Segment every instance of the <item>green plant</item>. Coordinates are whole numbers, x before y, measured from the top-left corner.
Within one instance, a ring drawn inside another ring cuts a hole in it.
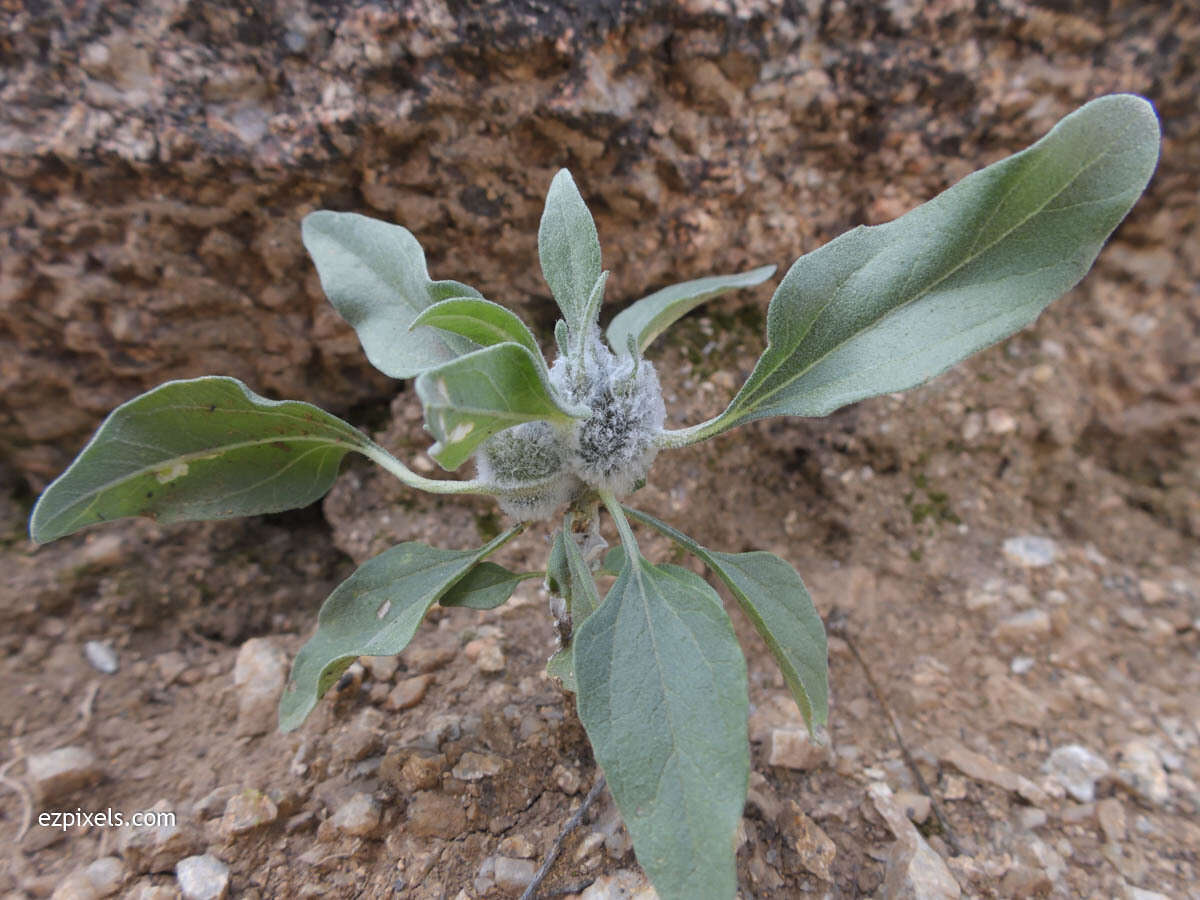
[[[548,367],[532,334],[516,315],[463,284],[429,279],[422,250],[408,230],[357,215],[320,211],[305,218],[302,234],[330,301],[356,330],[370,362],[392,378],[414,378],[438,464],[455,471],[473,456],[479,474],[472,480],[433,480],[419,476],[353,427],[305,402],[265,400],[231,377],[207,377],[165,384],[115,409],[67,471],[44,492],[31,515],[30,534],[39,543],[121,516],[148,515],[167,522],[272,512],[311,503],[328,491],[346,452],[365,454],[410,487],[433,492],[491,494],[517,523],[477,550],[443,550],[410,541],[366,562],[327,598],[315,633],[298,655],[280,709],[281,729],[294,729],[355,658],[401,652],[432,605],[494,608],[525,578],[486,559],[530,521],[565,511],[544,574],[562,641],[548,668],[576,695],[578,712],[645,869],[663,897],[732,897],[735,892],[735,832],[749,780],[746,665],[717,592],[706,580],[679,566],[653,564],[642,555],[629,520],[658,531],[701,560],[722,581],[764,638],[810,728],[827,720],[826,635],[800,577],[789,564],[772,554],[715,552],[622,501],[642,484],[660,450],[683,447],[768,415],[820,416],[859,399],[913,387],[1026,325],[1088,271],[1103,243],[1141,194],[1157,162],[1160,128],[1150,103],[1130,95],[1096,99],[1067,117],[1032,147],[971,175],[893,223],[851,231],[795,262],[776,290],[767,311],[767,349],[729,406],[712,420],[674,431],[664,429],[664,406],[655,369],[642,355],[663,329],[711,296],[765,281],[775,267],[687,282],[652,293],[615,315],[602,338],[598,322],[606,279],[595,225],[568,172],[553,178],[538,235],[541,268],[563,315],[554,332],[558,356]],[[614,522],[621,542],[605,556],[598,526],[602,506]],[[602,598],[594,576],[602,570],[616,577]]]

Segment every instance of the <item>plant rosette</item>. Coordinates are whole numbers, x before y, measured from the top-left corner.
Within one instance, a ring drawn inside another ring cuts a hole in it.
[[[261,514],[308,505],[328,492],[346,453],[360,452],[418,491],[492,495],[516,524],[482,547],[458,551],[405,542],[366,562],[332,592],[320,611],[315,632],[296,657],[280,707],[280,729],[295,729],[356,657],[401,653],[433,604],[490,609],[505,603],[521,580],[544,577],[561,641],[547,668],[574,694],[579,715],[644,869],[662,898],[733,898],[736,892],[735,837],[749,778],[747,666],[716,589],[692,571],[643,557],[631,523],[659,532],[702,561],[743,610],[768,645],[809,728],[827,721],[827,638],[801,576],[784,560],[767,552],[723,553],[624,503],[646,480],[658,452],[702,441],[769,415],[820,416],[863,398],[912,388],[1027,325],[1086,274],[1105,242],[1145,189],[1158,160],[1160,124],[1150,103],[1133,95],[1111,95],[1086,103],[1027,149],[972,174],[891,223],[853,229],[794,262],[778,285],[767,309],[767,347],[725,411],[680,431],[664,428],[665,408],[655,367],[643,355],[665,328],[711,297],[768,280],[774,266],[667,286],[623,308],[601,332],[599,321],[607,276],[593,219],[567,171],[553,177],[537,237],[541,268],[562,316],[555,329],[556,359],[548,365],[534,336],[515,314],[460,282],[431,280],[418,240],[405,228],[350,213],[322,211],[306,216],[301,233],[331,303],[356,332],[370,362],[389,377],[415,380],[436,462],[452,472],[474,459],[476,478],[440,480],[421,477],[357,429],[309,403],[265,399],[231,377],[213,376],[169,382],[119,406],[34,506],[29,533],[39,544],[118,517],[142,515],[169,522]],[[544,572],[515,573],[487,559],[529,522],[563,515]],[[612,519],[621,542],[604,555],[600,510]],[[600,571],[616,577],[604,597],[596,585]]]

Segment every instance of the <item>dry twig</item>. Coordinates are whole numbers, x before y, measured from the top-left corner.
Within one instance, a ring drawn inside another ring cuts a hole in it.
[[[902,736],[898,720],[885,699],[864,659],[851,639],[848,628],[848,616],[840,610],[834,610],[828,621],[828,630],[844,642],[862,669],[872,693],[886,715],[903,757],[920,791],[929,798],[932,810],[940,826],[943,836],[956,856],[963,855],[963,850],[942,811],[941,806],[919,769]]]
[[[567,837],[582,821],[587,811],[597,798],[605,786],[606,780],[604,776],[600,775],[578,810],[571,816],[555,840],[541,866],[537,871],[529,885],[521,896],[519,900],[534,900],[537,890],[549,872],[561,851],[563,843]]]

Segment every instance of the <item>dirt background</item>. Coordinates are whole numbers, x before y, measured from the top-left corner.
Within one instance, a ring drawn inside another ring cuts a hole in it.
[[[362,560],[401,539],[465,548],[503,525],[487,502],[413,496],[364,465],[350,464],[323,505],[243,522],[167,527],[128,521],[34,550],[23,534],[31,501],[113,405],[167,378],[224,372],[272,395],[314,400],[360,425],[419,467],[425,446],[415,397],[366,367],[353,335],[327,307],[298,240],[298,220],[314,207],[351,209],[406,223],[425,244],[434,276],[459,278],[520,309],[545,335],[553,310],[536,270],[536,219],[553,169],[569,164],[593,208],[612,275],[610,309],[674,280],[793,259],[857,223],[887,221],[980,165],[1027,145],[1070,109],[1100,93],[1130,89],[1153,99],[1164,122],[1164,157],[1153,184],[1088,277],[1028,330],[914,392],[863,402],[821,421],[769,420],[660,459],[635,503],[716,549],[776,551],[802,572],[822,613],[843,624],[831,643],[831,753],[802,767],[781,750],[799,719],[762,644],[731,605],[750,665],[754,772],[738,861],[742,897],[897,896],[898,840],[870,792],[920,792],[890,724],[892,718],[945,816],[918,825],[966,897],[1196,897],[1200,862],[1200,571],[1200,328],[1198,25],[1188,3],[914,3],[543,4],[266,4],[258,11],[208,4],[7,4],[0,42],[0,428],[3,654],[0,684],[0,890],[12,897],[178,896],[177,861],[205,851],[226,864],[233,897],[503,898],[544,853],[597,774],[571,706],[541,672],[554,640],[544,596],[529,583],[500,611],[437,611],[396,665],[374,660],[292,735],[275,734],[255,706],[255,690],[305,641],[323,597]],[[769,289],[729,297],[685,321],[655,348],[673,425],[719,411],[754,364]],[[174,810],[178,833],[21,827],[38,759],[69,745],[93,758],[32,810]],[[636,880],[636,862],[605,800],[572,838],[546,889],[620,897],[614,879]],[[1073,744],[1101,759],[1090,799],[1065,792],[1047,760]],[[504,551],[511,566],[541,567],[547,531],[533,528]],[[115,651],[117,672],[101,673],[84,653],[89,640]],[[101,888],[78,872],[110,854],[118,859]],[[1021,556],[1007,540],[1049,538],[1045,557]],[[646,534],[650,556],[671,553]]]

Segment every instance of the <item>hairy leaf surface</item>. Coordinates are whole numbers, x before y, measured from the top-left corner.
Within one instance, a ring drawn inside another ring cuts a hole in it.
[[[749,378],[723,414],[691,432],[696,440],[762,417],[777,415],[820,416],[865,397],[911,388],[1034,321],[1047,304],[1078,282],[1092,265],[1103,244],[1143,191],[1157,163],[1160,126],[1149,102],[1130,94],[1100,97],[1060,121],[1046,136],[1024,151],[970,175],[930,201],[888,224],[854,229],[794,263],[779,286],[768,309],[768,346]]]
[[[280,731],[291,731],[300,725],[322,696],[358,656],[384,656],[398,654],[406,647],[428,610],[481,560],[520,531],[515,527],[479,549],[460,551],[437,549],[418,542],[406,542],[390,549],[363,564],[333,591],[321,608],[316,632],[298,653],[279,710]]]
[[[810,729],[828,722],[828,654],[824,626],[799,575],[789,563],[768,552],[725,553],[707,549],[669,525],[645,513],[625,507],[629,516],[654,528],[703,561],[729,588],[772,652]]]
[[[774,273],[776,266],[768,265],[735,275],[706,277],[666,287],[635,302],[616,315],[610,323],[606,332],[609,345],[618,354],[626,354],[629,338],[634,338],[637,353],[641,353],[664,331],[672,324],[705,301],[734,289],[759,285]]]
[[[513,572],[498,564],[485,561],[478,563],[461,579],[452,586],[439,600],[439,605],[447,607],[462,607],[480,610],[491,610],[507,602],[519,583],[540,573],[529,574]]]
[[[373,443],[355,428],[313,405],[297,401],[274,401],[259,396],[235,378],[211,376],[196,379],[168,382],[115,408],[67,470],[44,491],[31,516],[30,533],[35,542],[43,543],[72,533],[88,525],[129,516],[147,515],[163,522],[225,518],[273,512],[305,506],[327,493],[347,451],[365,452]]]
[[[601,274],[601,250],[594,221],[568,170],[561,169],[555,175],[550,186],[539,228],[538,241],[539,257],[543,274],[570,330],[574,335],[586,330],[590,323],[585,321],[588,301]]]
[[[637,857],[663,900],[691,900],[698,897],[731,898],[735,895],[735,835],[745,799],[749,771],[746,666],[731,625],[714,590],[701,578],[681,567],[652,565],[639,556],[626,566],[600,606],[577,630],[573,653],[579,715],[634,844]]]
[[[533,335],[523,321],[514,313],[502,306],[480,298],[463,297],[444,300],[429,307],[417,316],[412,327],[426,325],[454,333],[466,338],[483,347],[506,342],[513,342],[525,347],[538,362],[542,359],[540,349]]]
[[[414,332],[410,330],[417,315],[433,304],[449,298],[480,297],[474,288],[452,281],[432,281],[428,274],[424,253],[416,238],[406,228],[352,213],[317,211],[306,216],[302,224],[302,240],[316,266],[323,290],[340,315],[354,328],[370,362],[383,373],[394,378],[408,378],[477,348],[477,343],[456,334],[448,334],[432,329]]]
[[[518,344],[505,342],[462,356],[444,365],[421,374],[416,381],[416,389],[424,407],[426,425],[437,440],[429,452],[444,468],[457,469],[485,439],[495,433],[523,422],[539,420],[565,422],[584,411],[560,404],[547,382],[544,370],[526,348]]]

